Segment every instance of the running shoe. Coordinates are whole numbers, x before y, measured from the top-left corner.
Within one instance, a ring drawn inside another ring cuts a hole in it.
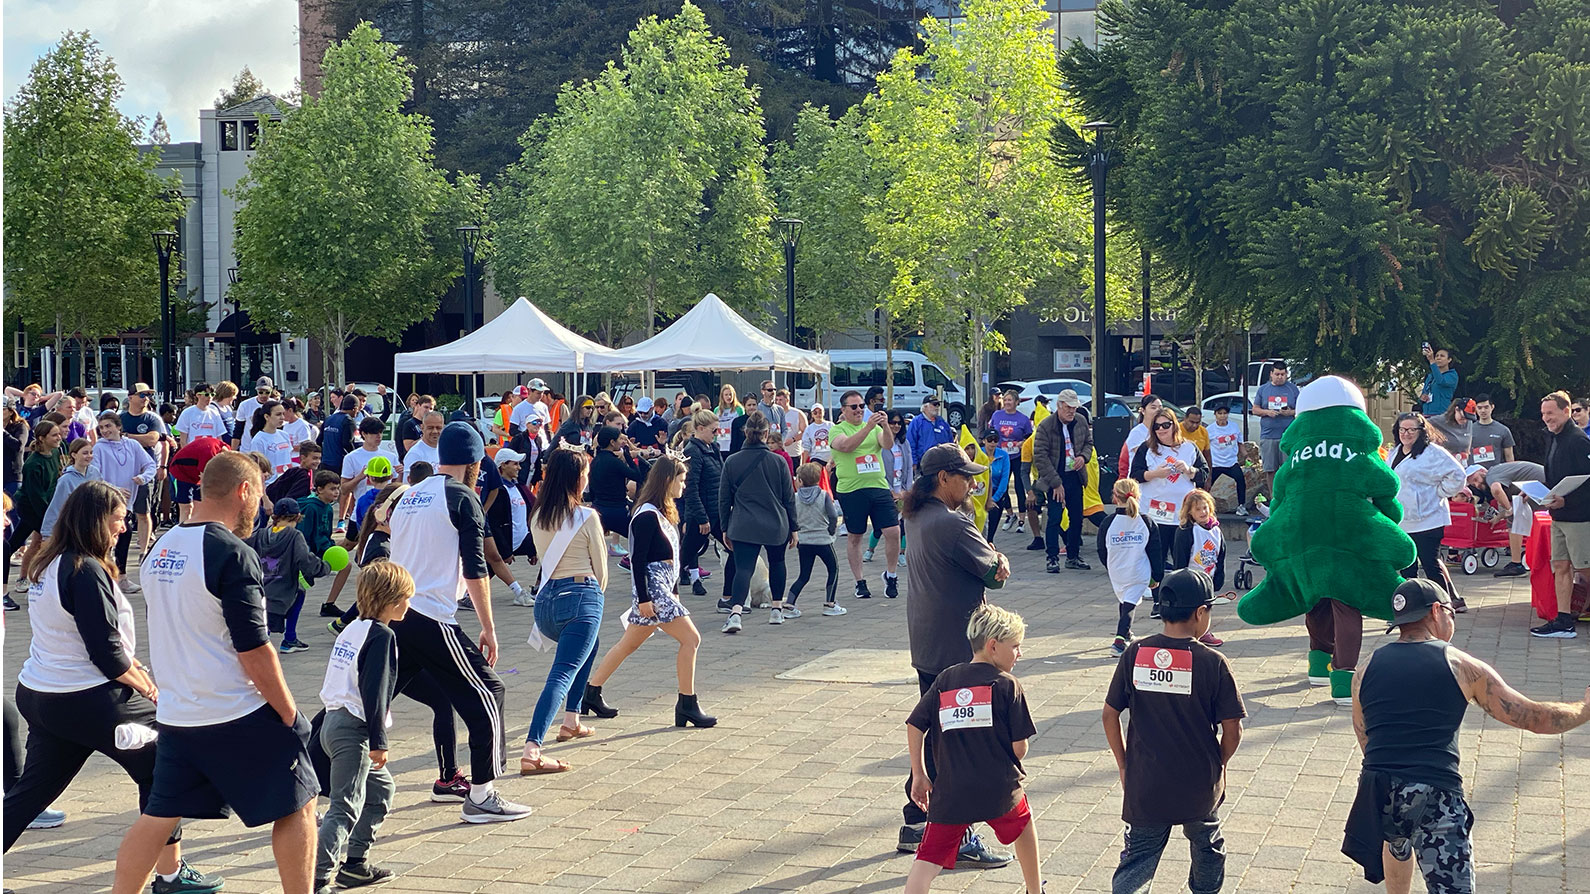
[[[195,870],[184,860],[179,863],[179,869],[174,880],[167,882],[158,873],[154,874],[152,889],[155,894],[211,894],[221,889],[224,883],[222,878],[216,875],[208,875]]]
[[[31,582],[24,577],[19,579],[13,587],[12,592],[21,594],[27,592],[31,586]]]
[[[619,565],[622,568],[627,571],[631,569],[631,558],[627,555],[620,558]]]
[[[340,618],[343,612],[334,602],[324,602],[319,609],[319,617]]]
[[[628,551],[622,546],[615,544],[609,544],[608,549],[608,555],[611,557],[625,557],[629,555]]]
[[[1123,655],[1129,643],[1128,637],[1116,636],[1113,641],[1110,650],[1112,657],[1119,657]]]
[[[515,595],[511,603],[513,606],[522,607],[533,607],[535,603],[535,595],[532,591],[525,590]]]
[[[4,611],[16,611],[20,609],[20,605],[7,593],[3,598]]]
[[[1025,534],[1025,524],[1024,519],[1018,517],[1015,527],[1016,534]]]
[[[1044,539],[1040,536],[1034,536],[1033,540],[1025,549],[1028,551],[1037,551],[1045,548]]]
[[[1242,505],[1238,505],[1235,510],[1235,514],[1240,517],[1246,517],[1248,513],[1246,506]]]
[[[310,646],[299,640],[295,639],[293,640],[287,640],[283,642],[279,650],[282,653],[294,653],[308,650]]]
[[[443,780],[439,779],[433,783],[433,788],[430,800],[437,803],[458,802],[463,802],[467,797],[471,785],[460,772],[456,772],[451,780]]]
[[[899,594],[898,587],[898,575],[892,575],[884,574],[885,594],[886,598],[893,599],[897,599]]]
[[[1091,570],[1091,566],[1079,558],[1066,558],[1064,565],[1065,568],[1071,570]]]
[[[698,575],[701,580],[704,580],[710,578],[711,572],[703,568],[698,568]]]
[[[897,561],[897,568],[903,569],[907,567],[907,562],[905,550],[902,550]]]
[[[327,629],[334,635],[339,635],[345,629],[346,625],[340,618],[328,622]]]
[[[461,812],[461,821],[469,823],[491,823],[516,821],[530,816],[533,810],[528,806],[515,803],[503,799],[499,793],[493,789],[480,804],[466,797]]]
[[[869,563],[873,560],[874,554],[874,548],[869,548],[864,551],[863,557],[863,561]]]
[[[475,612],[476,610],[471,597],[466,595],[458,601],[457,608],[462,611]]]
[[[897,851],[903,853],[916,853],[923,839],[925,830],[925,824],[917,824],[915,825],[904,825],[900,827],[897,845]]]
[[[872,596],[865,580],[859,580],[855,582],[855,598],[860,599],[870,599]]]
[[[792,604],[783,608],[782,612],[783,616],[786,620],[792,620],[802,617],[802,612]]]
[[[136,594],[142,591],[141,586],[136,582],[129,579],[123,578],[119,583],[119,587],[124,594]]]
[[[1468,612],[1468,607],[1463,597],[1458,596],[1453,598],[1452,605],[1454,613],[1460,614]]]
[[[708,592],[701,580],[697,580],[691,583],[691,594],[697,596],[706,596]]]
[[[345,863],[338,872],[335,878],[336,884],[343,889],[362,887],[386,882],[394,876],[393,871],[367,862]]]
[[[716,605],[716,609],[717,613],[726,614],[730,613],[732,606],[731,601],[726,599],[718,599]]]
[[[847,610],[836,603],[826,604],[822,611],[822,615],[827,616],[838,616],[847,614]]]
[[[1006,518],[1002,521],[1000,530],[1007,532],[1011,531],[1014,521],[1014,516],[1006,516]]]
[[[1521,563],[1513,562],[1509,562],[1500,569],[1493,573],[1493,577],[1511,577],[1522,576],[1528,574],[1528,570],[1526,566]]]
[[[1155,600],[1151,608],[1150,615],[1150,619],[1157,620],[1161,618],[1160,608],[1157,600]]]
[[[1212,647],[1218,647],[1224,644],[1223,640],[1213,635],[1212,633],[1207,632],[1198,638],[1199,642]]]
[[[778,608],[773,608],[770,613],[769,625],[780,625],[784,623],[785,617],[782,609]]]
[[[1531,635],[1544,638],[1575,638],[1577,634],[1574,621],[1570,618],[1559,617],[1530,630]]]
[[[984,844],[980,836],[969,831],[958,850],[958,865],[963,865],[969,868],[998,868],[1009,864],[1013,858],[1011,853],[991,848]]]
[[[742,620],[741,613],[734,612],[729,614],[722,628],[723,634],[736,634],[742,630]]]
[[[1057,558],[1049,558],[1046,563],[1046,573],[1053,574],[1058,574],[1061,569],[1060,560]]]
[[[67,815],[64,811],[47,808],[39,813],[26,827],[31,830],[37,830],[58,828],[64,824]]]

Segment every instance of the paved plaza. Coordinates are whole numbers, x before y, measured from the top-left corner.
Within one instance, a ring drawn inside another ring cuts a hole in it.
[[[372,857],[399,872],[385,892],[876,892],[902,889],[910,857],[894,852],[907,765],[903,721],[918,696],[906,656],[905,600],[881,599],[882,552],[867,568],[879,597],[856,601],[842,570],[839,594],[848,616],[822,618],[820,583],[801,596],[806,617],[772,628],[754,611],[740,636],[723,636],[710,598],[686,598],[703,633],[698,687],[703,708],[721,718],[715,730],[674,729],[674,644],[660,635],[643,647],[604,688],[622,716],[593,723],[595,738],[547,749],[575,766],[567,775],[500,781],[504,796],[535,808],[529,820],[485,827],[462,824],[457,806],[427,800],[434,773],[428,709],[399,697],[391,753],[399,793]],[[1316,893],[1374,891],[1338,849],[1360,762],[1348,712],[1304,681],[1307,642],[1301,622],[1248,629],[1229,606],[1214,610],[1250,714],[1241,747],[1232,762],[1223,814],[1228,853],[1226,891]],[[1009,533],[995,543],[1012,556],[1013,578],[993,599],[1024,614],[1030,628],[1016,674],[1023,680],[1038,732],[1025,765],[1049,893],[1107,891],[1121,843],[1120,789],[1100,725],[1100,710],[1114,664],[1107,651],[1117,612],[1104,570],[1045,575],[1041,552],[1022,551],[1028,537]],[[1513,730],[1471,708],[1461,736],[1462,765],[1475,815],[1478,891],[1535,894],[1590,890],[1590,801],[1569,796],[1568,778],[1590,776],[1590,730],[1542,737]],[[134,815],[135,788],[113,763],[96,756],[56,805],[69,814],[64,828],[26,833],[4,861],[5,883],[20,894],[73,894],[108,890],[117,846]],[[1533,698],[1579,701],[1590,682],[1590,640],[1534,640],[1527,581],[1459,576],[1471,611],[1459,618],[1455,644],[1496,665],[1510,683]],[[266,829],[206,820],[185,827],[186,856],[197,868],[225,875],[227,893],[279,891]],[[526,646],[532,612],[509,606],[507,590],[495,586],[512,766],[551,658]],[[327,587],[319,584],[303,621],[311,651],[282,657],[301,711],[314,713],[331,636],[313,614]],[[1019,892],[1021,875],[1014,862],[1002,870],[945,872],[934,890]],[[6,615],[5,686],[11,691],[29,636],[26,610]],[[1158,891],[1184,890],[1189,858],[1178,835],[1160,867]],[[630,577],[613,566],[602,648],[616,639]],[[1136,635],[1158,630],[1140,608]],[[1365,651],[1388,641],[1370,624]],[[1233,543],[1228,578],[1243,547]],[[143,610],[135,595],[144,658]],[[707,582],[715,597],[721,572]]]

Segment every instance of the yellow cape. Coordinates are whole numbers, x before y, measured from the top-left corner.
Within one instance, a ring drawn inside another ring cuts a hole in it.
[[[992,459],[982,450],[979,443],[964,424],[960,429],[957,442],[964,452],[970,444],[971,450],[968,455],[972,462],[985,466],[985,471],[974,477],[970,496],[974,511],[974,519],[979,531],[985,530],[987,514],[986,500],[989,489],[990,473],[986,468]]]
[[[1089,516],[1104,509],[1099,490],[1100,473],[1097,448],[1085,467],[1086,478],[1084,483],[1083,504],[1083,516]],[[1037,404],[1032,415],[1035,433],[1038,424],[1045,418],[1050,415],[1050,411],[1042,404]],[[1023,460],[1031,463],[1035,434],[1027,439],[1023,446]],[[1035,486],[1037,476],[1037,468],[1033,465],[1029,469]],[[1062,525],[1067,523],[1062,513]]]

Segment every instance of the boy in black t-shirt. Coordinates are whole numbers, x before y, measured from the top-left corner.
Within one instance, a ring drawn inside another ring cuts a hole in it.
[[[973,611],[966,634],[974,654],[973,661],[952,666],[941,672],[906,721],[912,772],[911,799],[927,812],[928,822],[907,880],[906,894],[924,894],[942,869],[953,869],[965,832],[972,823],[987,822],[1002,844],[1014,844],[1028,894],[1041,894],[1036,833],[1022,785],[1025,777],[1021,763],[1035,730],[1021,685],[1010,673],[1019,657],[1026,624],[1018,614],[987,603]],[[925,766],[924,742],[930,735],[937,773],[930,778]]]
[[[1212,579],[1200,569],[1180,569],[1166,576],[1158,589],[1164,632],[1131,643],[1120,659],[1106,697],[1102,723],[1124,787],[1125,848],[1112,882],[1112,894],[1134,894],[1148,890],[1173,825],[1180,825],[1191,846],[1190,890],[1196,894],[1218,893],[1224,882],[1225,855],[1217,810],[1223,800],[1225,767],[1239,744],[1245,710],[1226,656],[1197,640],[1209,630],[1214,590]],[[1131,710],[1130,738],[1122,738],[1121,712]]]

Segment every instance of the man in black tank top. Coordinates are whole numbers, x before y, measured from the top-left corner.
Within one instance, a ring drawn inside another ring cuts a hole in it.
[[[1455,616],[1447,591],[1429,580],[1406,580],[1393,594],[1393,627],[1400,627],[1400,639],[1375,650],[1353,681],[1353,724],[1364,758],[1357,796],[1349,814],[1342,852],[1364,867],[1365,880],[1375,883],[1384,880],[1389,894],[1410,892],[1415,859],[1430,894],[1469,894],[1475,890],[1471,837],[1473,817],[1464,798],[1456,734],[1470,701],[1507,725],[1542,734],[1560,734],[1590,721],[1590,690],[1579,704],[1535,702],[1511,689],[1490,665],[1449,645],[1455,630]]]

